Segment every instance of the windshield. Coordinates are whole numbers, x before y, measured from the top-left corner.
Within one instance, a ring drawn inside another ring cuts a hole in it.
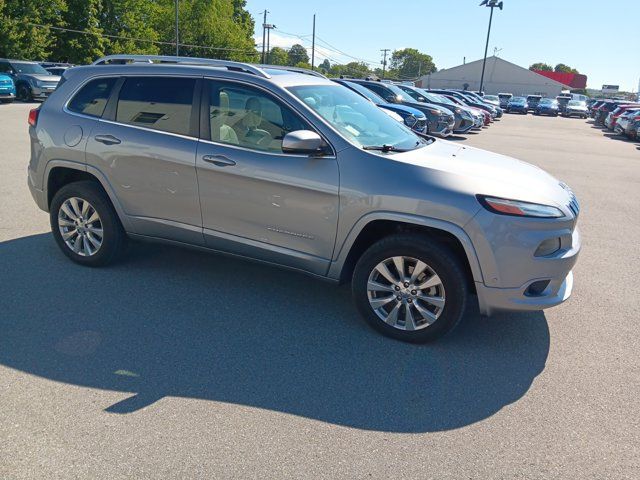
[[[483,98],[488,101],[499,101],[499,98],[497,96],[491,95],[485,95]]]
[[[556,104],[557,102],[556,100],[547,98],[541,99],[539,103],[544,104]]]
[[[512,94],[500,94],[498,95],[500,99],[508,99],[512,98]]]
[[[356,83],[350,82],[343,82],[355,91],[359,93],[373,102],[379,104],[384,104],[388,103],[381,97],[372,91],[365,87]]]
[[[576,100],[572,100],[568,102],[568,106],[582,106],[586,107],[586,106],[585,102],[580,101]]]
[[[17,73],[28,74],[51,75],[48,71],[38,64],[22,62],[12,62],[11,66]]]
[[[289,87],[289,91],[318,114],[348,140],[360,147],[391,147],[383,151],[402,150],[411,150],[425,146],[427,142],[418,137],[402,124],[393,119],[372,103],[344,86],[336,85],[311,85],[305,86]]]
[[[387,87],[396,95],[400,97],[404,103],[405,102],[416,103],[416,100],[413,98],[400,88],[395,85],[391,84],[383,84]]]
[[[527,100],[523,97],[515,97],[511,99],[511,103],[525,103],[526,101]]]
[[[428,92],[424,90],[420,91],[429,95],[425,97],[429,99],[432,98],[434,99],[432,101],[443,103],[457,107],[460,104],[458,104],[451,100],[447,97],[443,95]]]

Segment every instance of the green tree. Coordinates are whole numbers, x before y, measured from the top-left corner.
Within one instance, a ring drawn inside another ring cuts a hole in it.
[[[552,66],[545,63],[540,62],[532,64],[529,68],[529,70],[549,71],[553,71],[553,67]]]
[[[414,78],[435,72],[437,70],[435,65],[431,56],[420,52],[416,49],[412,48],[406,48],[401,50],[395,50],[392,55],[389,66],[389,76],[392,76],[403,79]]]
[[[86,33],[68,32],[61,32],[57,35],[55,48],[52,53],[52,58],[61,61],[83,64],[89,63],[104,55],[109,43],[107,39],[102,36],[103,31],[100,25],[102,6],[101,0],[66,0],[68,10],[62,15],[67,28],[81,31]]]
[[[311,64],[307,62],[299,62],[295,65],[293,65],[297,68],[301,68],[311,70]]]
[[[160,12],[157,2],[151,2],[135,0],[102,0],[102,9],[100,15],[100,24],[105,34],[122,38],[109,38],[105,53],[112,54],[118,53],[137,54],[159,54],[160,47],[152,42],[160,40],[157,23]]]
[[[47,27],[54,26],[60,27],[64,26],[63,15],[66,10],[66,2],[62,0],[0,0],[0,57],[5,57],[35,60],[43,60],[49,57],[54,46],[57,32]]]
[[[325,59],[318,67],[318,68],[321,72],[328,73],[331,67],[331,65],[328,59]]]
[[[567,65],[560,63],[555,66],[554,72],[565,73],[570,73],[579,74],[578,70],[575,69]]]
[[[288,55],[287,51],[280,47],[274,47],[270,49],[268,58],[267,63],[274,65],[288,65]]]
[[[306,50],[302,45],[298,44],[294,44],[288,51],[288,65],[293,66],[301,62],[305,63],[309,63],[310,60]]]
[[[328,73],[329,76],[338,77],[342,75],[351,77],[362,78],[369,76],[371,72],[368,65],[362,62],[355,62],[355,61],[343,65],[337,64],[332,65]]]

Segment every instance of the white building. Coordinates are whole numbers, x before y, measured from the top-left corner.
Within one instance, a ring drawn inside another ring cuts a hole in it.
[[[511,93],[517,96],[525,96],[529,94],[539,94],[543,96],[554,98],[560,94],[562,90],[568,90],[570,87],[500,58],[494,56],[487,58],[483,89],[486,94]],[[432,74],[421,77],[415,84],[425,89],[434,88],[466,89],[473,91],[479,91],[483,61],[479,60],[455,67],[441,70]]]

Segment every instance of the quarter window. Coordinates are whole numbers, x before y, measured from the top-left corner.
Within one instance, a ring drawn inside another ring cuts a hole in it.
[[[214,81],[208,81],[209,97],[210,136],[211,141],[271,152],[282,153],[282,140],[287,133],[299,130],[309,130],[308,126],[295,114],[291,110],[260,90],[251,87]]]
[[[133,77],[126,79],[120,91],[117,107],[116,121],[121,123],[149,128],[161,131],[185,135],[189,135],[195,80],[189,78]]]
[[[103,78],[89,81],[72,99],[68,106],[70,111],[96,117],[101,117],[105,109],[108,100],[116,80],[115,78]]]

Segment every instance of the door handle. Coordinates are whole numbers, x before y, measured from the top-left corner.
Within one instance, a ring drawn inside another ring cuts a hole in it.
[[[206,162],[211,163],[217,166],[223,167],[236,165],[236,162],[223,155],[218,154],[214,155],[205,155],[201,158]]]
[[[103,143],[103,144],[108,145],[120,144],[121,140],[116,137],[112,135],[97,135],[93,138],[98,142]]]

